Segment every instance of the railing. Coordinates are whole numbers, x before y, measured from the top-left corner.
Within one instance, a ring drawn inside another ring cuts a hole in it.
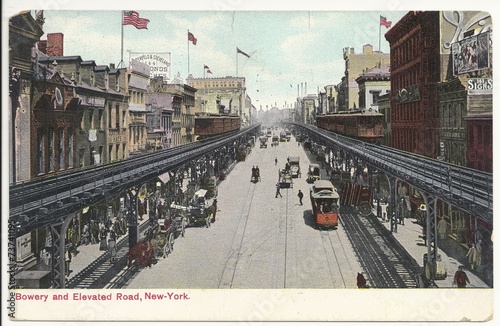
[[[18,232],[29,232],[35,225],[39,226],[48,223],[58,216],[47,216],[45,211],[65,205],[69,205],[76,200],[102,197],[102,192],[107,188],[118,187],[128,184],[137,183],[141,180],[154,177],[176,168],[188,162],[213,152],[219,148],[227,145],[256,129],[260,125],[254,125],[233,133],[227,134],[222,137],[210,139],[127,159],[119,162],[78,170],[64,172],[10,185],[9,213],[11,221],[17,224]]]
[[[428,194],[432,195],[492,224],[493,220],[493,176],[489,173],[450,164],[437,160],[388,147],[367,143],[304,124],[295,124],[302,128],[307,129],[310,133],[319,137],[322,142],[339,147],[351,153],[365,161],[372,166],[388,174],[403,180],[414,187]]]

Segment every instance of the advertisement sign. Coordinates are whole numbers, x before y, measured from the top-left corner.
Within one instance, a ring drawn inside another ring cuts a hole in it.
[[[455,76],[466,73],[483,69],[486,69],[490,67],[489,58],[490,51],[489,50],[489,32],[486,32],[466,38],[452,44],[453,72]]]
[[[467,86],[468,94],[473,95],[493,94],[493,80],[490,78],[469,78],[467,81]]]
[[[166,81],[171,79],[171,52],[130,52],[130,56],[129,61],[131,65],[133,60],[149,65],[150,71],[150,78],[154,78],[159,76],[163,77],[163,80]]]

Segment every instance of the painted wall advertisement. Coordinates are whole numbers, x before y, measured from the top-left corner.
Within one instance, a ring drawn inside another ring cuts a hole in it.
[[[162,76],[164,81],[171,80],[171,52],[130,52],[129,61],[135,60],[147,64],[150,68],[150,77],[152,78]]]

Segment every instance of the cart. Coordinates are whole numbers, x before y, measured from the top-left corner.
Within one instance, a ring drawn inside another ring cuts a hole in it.
[[[252,171],[251,179],[250,181],[255,183],[261,181],[260,176],[260,170],[257,168],[253,168]]]
[[[146,240],[150,242],[153,248],[153,255],[154,259],[161,256],[165,259],[173,250],[174,241],[175,235],[175,227],[170,219],[159,219],[158,222],[151,226],[149,226],[145,233]]]
[[[278,181],[280,188],[293,188],[293,183],[292,176],[290,172],[291,171],[286,169],[282,169],[280,170],[279,171],[279,177]]]

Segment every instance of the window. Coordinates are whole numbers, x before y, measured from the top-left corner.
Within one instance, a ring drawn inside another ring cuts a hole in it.
[[[120,127],[120,123],[119,114],[120,116],[119,104],[116,104],[115,107],[115,117],[116,129],[119,129]]]
[[[370,91],[372,94],[372,101],[373,105],[378,105],[378,101],[380,96],[381,91]]]
[[[68,138],[68,167],[73,167],[74,165],[74,140],[73,129],[70,127],[67,132]]]
[[[112,162],[113,145],[109,145],[108,152],[108,162]]]
[[[111,104],[112,103],[108,104],[108,128],[112,128],[113,127],[112,124],[112,106]]]
[[[44,148],[45,144],[44,143],[44,132],[43,128],[39,128],[37,132],[37,136],[38,160],[38,173],[40,174],[45,173],[45,165]]]
[[[64,129],[60,128],[58,134],[59,145],[58,152],[59,169],[64,169],[65,167],[64,145]]]
[[[48,151],[49,167],[49,171],[54,171],[55,169],[55,156],[54,149],[55,145],[54,140],[54,132],[53,128],[49,128],[48,134],[49,144]]]

